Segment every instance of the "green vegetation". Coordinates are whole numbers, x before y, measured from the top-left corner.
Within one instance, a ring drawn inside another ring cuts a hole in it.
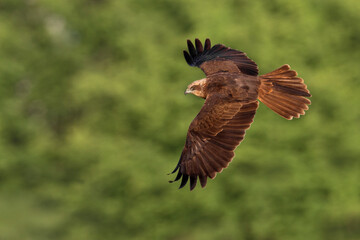
[[[155,0],[0,0],[0,240],[55,239],[71,240],[112,239],[166,239],[187,240],[218,239],[271,240],[360,239],[360,106],[360,4],[358,0],[330,0],[326,1],[296,0],[255,1],[235,0],[221,1]],[[237,148],[235,160],[204,189],[198,187],[192,192],[167,182],[176,176],[165,175],[175,167],[183,146],[188,126],[203,104],[202,100],[192,96],[184,96],[183,91],[190,82],[203,77],[201,70],[187,66],[182,54],[187,40],[196,38],[203,40],[208,36],[214,43],[221,43],[246,52],[257,63],[262,75],[288,62],[304,79],[313,96],[310,110],[302,118],[289,121],[283,119],[261,104],[244,142]]]

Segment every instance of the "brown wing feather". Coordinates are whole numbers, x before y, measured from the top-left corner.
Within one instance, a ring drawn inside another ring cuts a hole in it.
[[[234,115],[238,112],[242,104],[243,103],[237,102],[229,102],[228,99],[223,98],[221,94],[213,94],[208,96],[206,100],[204,105],[197,116],[195,118],[190,125],[189,131],[201,133],[202,135],[207,137],[214,136],[222,130],[222,126],[224,126],[228,121],[232,119]]]
[[[249,128],[252,122],[258,106],[258,101],[254,101],[249,103],[243,104],[232,116],[229,120],[230,111],[218,110],[225,109],[223,103],[213,106],[214,110],[207,109],[210,105],[205,105],[193,122],[196,125],[191,124],[188,132],[185,146],[182,153],[178,164],[173,173],[179,170],[174,182],[182,178],[180,188],[184,187],[190,176],[190,191],[196,186],[197,179],[199,178],[201,186],[205,188],[207,181],[207,177],[215,178],[216,174],[220,172],[229,165],[234,156],[234,151],[243,139],[245,135],[245,130]],[[214,118],[220,119],[221,124],[213,125],[207,125],[209,120]],[[200,122],[206,123],[201,127],[197,127]],[[207,119],[200,113],[206,113]],[[227,117],[223,118],[224,113]],[[226,109],[235,109],[229,107]]]

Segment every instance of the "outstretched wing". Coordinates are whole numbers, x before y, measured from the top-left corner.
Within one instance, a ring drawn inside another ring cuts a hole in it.
[[[242,72],[242,73],[255,76],[258,75],[258,68],[255,62],[248,58],[245,53],[240,51],[229,48],[221,44],[217,44],[211,47],[211,43],[209,39],[206,38],[204,48],[199,39],[195,39],[195,43],[196,49],[193,44],[189,39],[187,42],[189,52],[184,50],[184,56],[186,61],[190,66],[194,66],[199,67],[203,70],[206,75],[210,75],[219,72]]]
[[[239,103],[237,102],[229,103],[214,96],[207,99],[203,107],[191,124],[188,131],[186,142],[179,161],[176,167],[172,173],[178,172],[174,181],[178,181],[182,177],[180,188],[184,187],[190,177],[190,190],[194,189],[197,183],[198,177],[202,187],[206,187],[207,177],[215,178],[216,174],[220,172],[229,165],[234,156],[234,151],[243,139],[245,135],[245,130],[249,128],[252,122],[258,106],[258,101],[254,101],[249,103]]]

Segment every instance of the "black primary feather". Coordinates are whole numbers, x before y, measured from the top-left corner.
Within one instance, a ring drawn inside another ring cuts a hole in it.
[[[196,58],[197,54],[197,53],[194,46],[190,40],[187,40],[188,49],[190,54],[192,58]]]
[[[186,184],[188,180],[189,176],[190,175],[183,174],[182,180],[180,185],[179,189],[183,188]]]
[[[196,50],[197,54],[201,54],[203,51],[203,47],[201,41],[199,39],[195,39]]]
[[[206,38],[204,48],[199,39],[195,38],[195,47],[190,40],[187,40],[188,52],[184,50],[184,56],[187,63],[191,66],[201,67],[199,66],[206,61],[217,60],[230,60],[234,62],[242,73],[255,76],[258,75],[258,70],[257,66],[255,62],[248,58],[244,52],[232,49],[221,44],[217,44],[211,47],[211,43],[209,39]]]

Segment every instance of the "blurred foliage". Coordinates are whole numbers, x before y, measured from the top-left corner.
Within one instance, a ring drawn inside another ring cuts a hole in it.
[[[248,1],[242,0],[206,1],[170,0],[0,0],[0,240],[63,239],[69,240],[94,239],[235,239],[253,240],[302,239],[352,240],[360,239],[360,146],[360,67],[360,4],[358,0],[333,0],[323,1],[301,0]],[[183,91],[191,81],[204,77],[199,69],[187,67],[181,52],[186,48],[186,39],[211,38],[213,43],[221,43],[246,52],[257,63],[262,74],[288,63],[304,78],[313,96],[310,110],[300,119],[289,121],[282,119],[264,105],[260,106],[253,124],[230,166],[204,189],[197,188],[192,192],[167,182],[175,176],[165,175],[175,167],[183,146],[188,126],[203,104],[203,100],[190,96],[184,97]]]

